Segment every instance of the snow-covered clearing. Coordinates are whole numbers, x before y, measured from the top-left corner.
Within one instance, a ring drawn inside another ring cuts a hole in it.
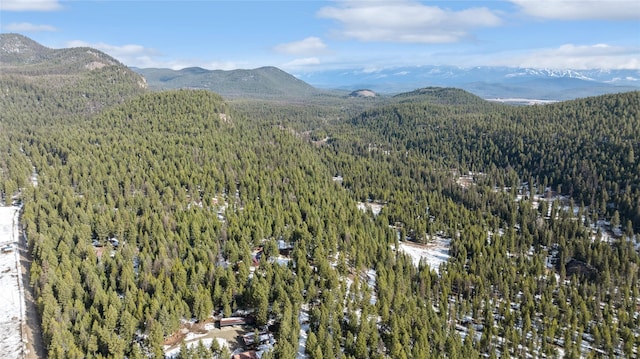
[[[358,209],[365,212],[369,209],[371,210],[373,214],[377,216],[381,211],[384,206],[384,205],[379,203],[373,202],[366,202],[368,203],[362,202],[358,202],[357,205]]]
[[[400,251],[410,256],[415,266],[419,266],[420,261],[423,260],[432,269],[437,271],[442,263],[446,262],[450,258],[449,251],[451,240],[447,238],[439,237],[434,237],[434,240],[425,245],[404,241],[400,243]]]
[[[207,349],[211,347],[213,340],[217,340],[219,348],[225,347],[229,348],[229,344],[226,339],[220,338],[191,338],[191,341],[189,341],[185,338],[186,347],[191,349],[196,348],[199,344],[200,341]],[[177,358],[180,353],[180,347],[176,347],[165,351],[165,359]]]
[[[203,326],[196,329],[191,327],[195,322],[191,322],[186,325],[184,325],[180,332],[183,336],[177,343],[173,343],[169,345],[164,345],[165,358],[170,359],[178,357],[180,352],[180,346],[183,341],[188,348],[194,348],[198,346],[200,341],[208,349],[211,345],[213,340],[217,340],[219,348],[226,347],[231,350],[238,345],[233,345],[237,336],[244,332],[236,327],[216,328],[215,323],[207,323]]]
[[[13,206],[9,207],[0,207],[0,246],[2,250],[0,254],[0,351],[2,358],[21,358],[23,353],[22,326],[24,315],[23,294],[21,290],[21,273],[19,264],[18,241],[19,236],[18,225],[18,219],[19,207]]]
[[[469,172],[470,173],[466,175],[462,175],[457,178],[456,183],[463,188],[468,188],[473,185],[475,184],[475,179],[473,173]]]

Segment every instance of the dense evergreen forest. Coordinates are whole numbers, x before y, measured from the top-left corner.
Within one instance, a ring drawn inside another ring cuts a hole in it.
[[[23,202],[21,221],[33,259],[29,280],[35,292],[49,358],[163,358],[163,342],[189,320],[208,321],[212,316],[231,317],[239,310],[250,311],[256,328],[275,323],[275,345],[262,358],[332,358],[637,357],[640,344],[640,259],[637,234],[640,224],[640,130],[640,92],[595,97],[543,106],[512,107],[486,102],[461,90],[430,88],[379,100],[322,96],[299,102],[226,100],[211,92],[199,90],[148,91],[139,86],[139,80],[115,64],[73,75],[67,88],[36,80],[39,73],[0,74],[0,193],[3,203]],[[414,262],[401,249],[403,244],[424,245],[438,238],[449,240],[449,259],[438,268]],[[230,357],[228,350],[215,347],[182,348],[180,358]],[[303,351],[298,354],[302,313],[309,313]],[[380,213],[358,210],[357,202],[380,205]],[[291,250],[285,263],[276,260],[282,242]],[[263,255],[258,264],[254,259],[256,247]]]

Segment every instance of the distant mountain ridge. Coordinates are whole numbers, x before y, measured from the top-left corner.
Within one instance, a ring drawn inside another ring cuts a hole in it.
[[[560,101],[612,93],[626,92],[640,90],[640,70],[564,70],[498,67],[481,67],[463,68],[451,66],[415,66],[384,69],[374,71],[352,70],[328,70],[292,75],[275,67],[266,67],[250,70],[211,70],[195,67],[179,70],[148,68],[133,68],[133,70],[144,76],[152,89],[166,89],[187,88],[208,89],[227,97],[275,98],[314,95],[331,90],[345,91],[345,95],[366,89],[374,93],[391,95],[428,87],[453,87],[463,89],[485,99],[506,98],[522,98]]]
[[[418,88],[437,86],[462,88],[483,98],[531,98],[557,100],[565,100],[611,93],[634,91],[640,89],[640,70],[563,70],[482,66],[465,68],[452,66],[409,66],[367,71],[361,69],[333,70],[296,74],[300,79],[320,88],[335,88],[349,91],[363,88],[367,88],[377,92],[390,94],[411,91]]]
[[[112,57],[98,50],[86,47],[58,49],[50,49],[22,35],[16,34],[0,34],[0,75],[11,74],[29,76],[40,76],[39,81],[45,79],[53,85],[63,83],[68,84],[76,80],[72,75],[88,73],[98,69],[109,72],[112,78],[136,78],[139,87],[159,90],[185,88],[210,90],[228,98],[285,99],[294,99],[327,94],[331,89],[333,95],[344,96],[366,89],[377,95],[392,95],[429,87],[459,88],[485,99],[532,99],[561,101],[605,94],[640,90],[640,70],[564,70],[500,67],[410,66],[373,70],[354,69],[317,71],[293,75],[275,67],[266,67],[225,71],[191,67],[180,70],[157,68],[129,68]],[[53,78],[63,74],[65,78]]]
[[[131,68],[136,72],[145,77],[151,89],[177,89],[182,88],[207,89],[226,97],[250,97],[257,98],[292,97],[312,95],[322,92],[301,80],[275,67],[263,67],[254,69],[222,70],[209,70],[198,67],[191,67],[178,70],[159,68]]]

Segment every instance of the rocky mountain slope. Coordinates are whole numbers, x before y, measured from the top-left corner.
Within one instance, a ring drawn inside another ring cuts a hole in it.
[[[26,103],[43,112],[62,117],[80,113],[95,113],[101,109],[120,102],[129,97],[145,91],[147,86],[143,77],[137,74],[112,57],[98,50],[90,48],[78,48],[50,49],[24,36],[16,34],[0,34],[0,83],[2,87],[1,99],[8,113],[13,107],[18,108]],[[40,95],[34,97],[34,92]]]

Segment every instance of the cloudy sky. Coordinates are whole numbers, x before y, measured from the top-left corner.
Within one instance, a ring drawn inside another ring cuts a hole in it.
[[[116,1],[2,0],[0,4],[0,27],[2,32],[21,33],[51,48],[88,46],[100,49],[130,66],[179,68],[197,66],[212,69],[253,68],[270,65],[292,72],[310,72],[328,69],[376,69],[411,65],[510,66],[562,69],[606,68],[611,69],[640,69],[640,0],[535,0],[483,1],[345,0],[325,1],[291,0],[232,1],[204,0],[191,1],[163,0]]]

